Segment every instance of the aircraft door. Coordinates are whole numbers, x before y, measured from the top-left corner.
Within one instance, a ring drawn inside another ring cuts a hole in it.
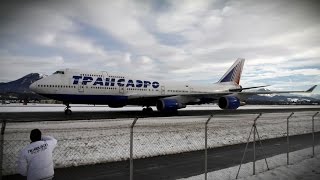
[[[120,94],[124,94],[125,88],[124,86],[120,87],[119,88],[119,92]]]
[[[109,77],[107,72],[105,70],[104,72],[103,70],[102,75],[104,79],[104,80],[108,77]]]
[[[80,84],[78,86],[78,92],[83,93],[84,91],[84,85]]]
[[[165,95],[165,86],[161,86],[161,95]]]

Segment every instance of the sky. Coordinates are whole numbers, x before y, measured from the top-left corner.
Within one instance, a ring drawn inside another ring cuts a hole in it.
[[[241,83],[243,87],[259,85],[272,85],[269,89],[280,90],[305,90],[315,84],[320,84],[320,2],[316,0],[305,1],[297,0],[159,0],[93,0],[89,1],[85,0],[50,1],[46,0],[4,0],[0,7],[0,82],[12,81],[30,73],[52,74],[56,70],[64,68],[72,68],[99,71],[123,72],[133,75],[145,76],[159,80],[190,81],[200,83],[212,83],[217,81],[233,63],[238,58],[246,58],[242,76]],[[315,93],[320,93],[319,86]]]

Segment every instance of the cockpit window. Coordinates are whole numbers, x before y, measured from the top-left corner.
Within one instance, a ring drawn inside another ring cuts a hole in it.
[[[57,71],[52,74],[64,74],[64,71]]]

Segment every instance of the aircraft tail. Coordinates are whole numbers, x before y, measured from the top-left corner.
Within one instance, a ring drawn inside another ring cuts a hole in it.
[[[233,82],[239,85],[242,71],[245,60],[246,59],[240,58],[238,58],[235,62],[222,77],[218,82],[218,83],[227,82]]]

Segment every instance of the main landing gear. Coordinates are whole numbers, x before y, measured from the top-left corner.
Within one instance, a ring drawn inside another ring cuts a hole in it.
[[[148,113],[153,112],[153,110],[150,106],[146,106],[148,107],[142,109],[143,112],[147,112]]]
[[[65,103],[66,107],[64,111],[65,111],[65,115],[71,115],[72,113],[71,109],[70,111],[71,105],[70,107],[69,103]]]

